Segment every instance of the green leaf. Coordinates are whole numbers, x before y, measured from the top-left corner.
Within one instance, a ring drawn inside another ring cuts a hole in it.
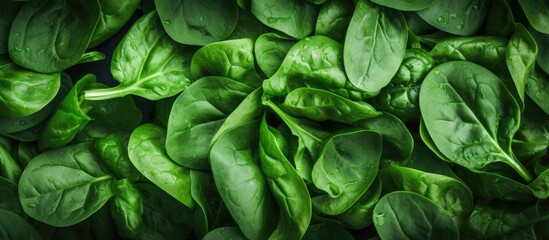
[[[167,154],[164,146],[166,138],[166,130],[149,122],[138,127],[132,133],[128,145],[129,158],[133,164],[139,171],[144,176],[156,185],[189,208],[193,208],[195,204],[191,196],[191,181],[189,169],[178,165],[171,160]]]
[[[25,212],[31,217],[42,222],[58,227],[71,226],[84,220],[102,207],[112,196],[111,186],[115,178],[100,165],[91,143],[83,143],[41,153],[33,159],[24,170],[18,185],[18,191],[21,203]]]
[[[519,3],[527,18],[529,23],[538,31],[549,35],[549,2],[545,1],[527,0],[518,0]]]
[[[449,160],[459,165],[476,170],[483,170],[493,163],[502,162],[512,167],[527,181],[531,180],[532,176],[511,153],[511,140],[519,126],[520,118],[520,111],[518,105],[499,78],[485,68],[470,62],[462,61],[455,61],[442,64],[436,67],[428,74],[423,83],[420,93],[420,110],[425,123],[425,127],[439,151]]]
[[[120,97],[132,94],[151,100],[156,100],[169,97],[175,95],[183,90],[191,83],[190,70],[190,60],[194,50],[192,47],[181,45],[174,42],[166,33],[163,29],[160,20],[155,12],[151,12],[138,19],[123,38],[114,51],[111,64],[111,72],[115,80],[121,84],[111,88],[89,90],[84,93],[87,100],[100,100]]]
[[[524,103],[525,86],[529,77],[534,69],[538,52],[538,48],[534,39],[522,24],[518,24],[513,35],[512,35],[507,48],[506,57],[507,66],[510,72],[521,101],[523,105]]]
[[[164,28],[171,38],[180,43],[190,45],[198,45],[200,46],[225,39],[232,33],[236,26],[238,18],[238,8],[235,0],[212,0],[204,1],[182,0],[155,0],[156,7]]]
[[[433,0],[372,0],[372,2],[381,5],[391,8],[403,11],[417,11],[422,10],[431,6],[437,1]]]
[[[89,44],[88,48],[92,48],[102,43],[119,31],[128,21],[134,13],[136,9],[140,6],[140,0],[125,0],[119,1],[99,0],[100,9],[99,18],[98,22],[96,26]]]
[[[314,185],[325,193],[312,198],[313,208],[316,210],[328,215],[337,215],[342,213],[349,209],[367,190],[374,181],[377,174],[381,153],[382,146],[381,135],[376,132],[365,130],[348,130],[332,134],[324,143],[319,154],[319,156],[312,170],[312,177]]]
[[[461,1],[445,0],[439,0],[429,7],[423,10],[417,12],[420,17],[433,26],[440,30],[450,33],[462,36],[470,36],[476,33],[481,26],[487,14],[488,6],[488,1],[478,0],[465,0]]]
[[[373,220],[377,232],[382,239],[459,239],[459,232],[456,224],[448,212],[424,196],[411,192],[404,192],[398,191],[387,194],[381,198],[374,209]],[[411,219],[411,216],[422,216]]]
[[[62,71],[78,63],[87,48],[99,18],[100,8],[98,1],[74,0],[48,0],[44,1],[30,1],[23,4],[12,24],[10,34],[8,47],[10,56],[17,65],[39,72],[48,73],[53,73]]]
[[[260,21],[267,26],[274,29],[282,32],[296,39],[302,39],[309,35],[313,32],[318,12],[318,7],[305,1],[297,0],[252,0],[251,5],[251,13]]]
[[[12,212],[0,208],[0,239],[22,239],[37,240],[41,240],[42,238],[38,232],[23,218]]]
[[[282,64],[283,61],[293,45],[297,42],[295,40],[276,33],[266,33],[259,36],[255,42],[254,51],[256,58],[257,63],[260,69],[264,72],[267,77],[272,77],[277,71]]]
[[[323,35],[328,37],[339,42],[343,41],[345,37],[345,33],[353,15],[354,7],[352,4],[348,4],[348,1],[344,0],[330,0],[322,4],[319,12],[315,27],[315,35]]]
[[[377,5],[364,0],[358,2],[347,30],[344,46],[344,60],[345,70],[350,81],[354,86],[372,96],[375,96],[384,87],[388,84],[399,68],[404,57],[408,34],[405,20],[400,12]]]

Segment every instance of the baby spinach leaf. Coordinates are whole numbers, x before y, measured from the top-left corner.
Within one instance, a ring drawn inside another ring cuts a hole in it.
[[[365,130],[350,130],[332,134],[323,144],[317,160],[312,170],[312,177],[315,187],[324,191],[325,193],[312,198],[313,208],[316,210],[328,215],[337,215],[342,213],[349,209],[366,191],[374,181],[377,174],[381,153],[382,146],[381,135],[376,132]]]
[[[276,204],[272,198],[266,179],[260,168],[259,162],[258,147],[258,138],[259,120],[253,120],[227,130],[222,133],[218,140],[214,142],[210,154],[210,163],[217,188],[229,211],[245,236],[251,239],[263,239],[268,237],[276,227],[278,217]],[[244,194],[251,192],[255,194]]]
[[[370,104],[363,101],[353,101],[326,90],[310,88],[298,88],[289,92],[281,106],[279,107],[284,111],[295,116],[308,118],[317,121],[323,121],[330,120],[338,122],[353,122],[368,118],[379,116],[381,113],[375,110]]]
[[[296,40],[286,37],[280,34],[274,33],[266,33],[261,35],[256,39],[254,48],[254,52],[256,59],[257,63],[259,67],[267,77],[272,77],[277,71],[281,65],[286,55],[294,44],[296,43]]]
[[[284,97],[291,91],[297,88],[304,87],[309,87],[329,90],[344,97],[354,100],[361,100],[365,98],[361,91],[351,84],[346,75],[342,61],[343,57],[343,46],[339,43],[325,36],[313,36],[304,39],[296,43],[289,51],[277,72],[270,78],[263,82],[264,91],[267,96]]]
[[[549,46],[548,48],[549,42],[549,34],[544,34],[537,31],[530,27],[529,26],[528,31],[532,36],[536,42],[538,49],[537,63],[539,67],[541,67],[545,72],[545,73],[549,74]]]
[[[549,114],[549,74],[542,71],[539,67],[535,67],[534,70],[528,79],[525,92],[546,114]]]
[[[267,124],[266,116],[264,115],[260,126],[259,135],[259,156],[261,169],[265,176],[272,193],[279,206],[280,216],[280,220],[274,231],[269,238],[276,239],[299,239],[303,237],[311,220],[312,212],[311,200],[306,185],[284,154],[289,146],[287,141],[284,137],[281,132]]]
[[[113,194],[110,189],[115,177],[110,174],[101,166],[91,143],[82,143],[45,152],[35,157],[24,170],[18,185],[18,190],[22,206],[26,213],[33,218],[53,226],[62,227],[73,225],[82,221],[101,208]]]
[[[189,65],[192,53],[194,52],[193,48],[175,43],[163,30],[158,16],[155,12],[151,12],[138,19],[121,41],[114,51],[111,64],[111,72],[115,80],[121,84],[111,88],[87,90],[84,95],[87,100],[100,100],[125,96],[131,94],[143,97],[152,100],[157,100],[175,95],[187,87],[191,82]]]
[[[122,179],[113,183],[112,187],[113,197],[111,204],[111,215],[113,218],[116,229],[120,236],[124,238],[131,238],[137,235],[143,221],[142,217],[143,211],[143,198],[138,188],[134,186],[133,182],[127,179]]]
[[[59,104],[46,124],[43,131],[40,135],[38,142],[39,149],[44,150],[58,148],[67,144],[73,140],[77,133],[81,131],[91,119],[86,113],[91,109],[85,105],[81,95],[84,90],[90,88],[96,83],[96,79],[95,75],[89,74],[83,77],[77,82],[65,97]]]
[[[130,160],[128,154],[128,148],[129,134],[123,133],[111,133],[103,138],[99,139],[94,142],[94,147],[100,160],[118,179],[128,179],[134,181],[138,181],[143,179],[143,177],[139,171],[135,167]]]
[[[167,154],[164,145],[166,138],[166,130],[149,122],[138,127],[132,133],[128,145],[129,158],[133,164],[141,174],[163,190],[188,207],[193,208],[195,204],[191,196],[191,181],[189,169],[178,165],[171,160]]]
[[[212,139],[227,117],[253,89],[246,85],[232,79],[223,77],[204,77],[193,83],[176,99],[169,117],[167,130],[166,149],[169,156],[178,164],[193,169],[209,169],[208,159],[210,143]]]
[[[122,28],[134,13],[137,8],[138,8],[141,1],[139,0],[124,0],[114,1],[102,0],[98,0],[100,7],[99,19],[96,26],[89,44],[88,48],[92,48],[102,43],[112,36]]]
[[[170,156],[174,161],[182,166],[194,169],[209,169],[208,158],[210,143],[214,135],[221,126],[227,117],[253,89],[246,85],[232,79],[223,77],[204,77],[193,83],[178,97],[174,103],[168,122],[167,136],[166,141],[166,150]]]
[[[177,200],[158,187],[153,184],[147,183],[137,183],[136,186],[141,193],[143,198],[143,221],[138,234],[135,239],[143,240],[166,239],[174,238],[181,239],[185,239],[190,235],[191,231],[192,209],[188,208]]]
[[[408,0],[372,0],[372,2],[380,5],[399,10],[404,11],[417,11],[422,10],[431,6],[435,4],[435,0],[414,0],[416,1]]]
[[[164,28],[171,38],[180,43],[190,45],[204,45],[225,39],[232,33],[236,26],[238,18],[237,3],[233,0],[212,0],[204,1],[182,0],[155,0],[156,7]]]
[[[260,21],[267,26],[280,31],[294,38],[299,39],[304,38],[313,32],[318,12],[318,7],[305,1],[297,0],[251,0],[251,13]]]
[[[506,53],[506,60],[507,66],[510,72],[521,101],[524,105],[524,99],[525,85],[535,66],[538,52],[537,44],[533,38],[523,25],[519,23],[516,27],[515,31],[509,42]]]
[[[22,217],[8,210],[0,209],[0,239],[24,239],[41,240],[42,238],[38,232]]]
[[[193,55],[190,67],[191,73],[194,79],[198,79],[205,76],[220,76],[227,77],[247,85],[255,88],[260,86],[259,76],[255,70],[253,50],[254,44],[254,39],[247,38],[243,39],[230,40],[209,44],[201,48]]]
[[[474,34],[481,26],[487,14],[488,6],[488,1],[478,0],[467,0],[461,1],[443,0],[439,0],[429,7],[417,12],[420,17],[433,26],[440,30],[450,33],[462,36],[469,36]]]
[[[518,0],[518,4],[519,3],[527,18],[529,23],[538,31],[549,35],[549,3],[545,1],[525,0]]]
[[[0,145],[0,177],[1,177],[5,178],[13,183],[17,184],[19,181],[20,177],[22,173],[22,169],[19,165],[10,151],[5,147]]]
[[[482,170],[492,163],[501,162],[510,166],[518,172],[525,181],[530,181],[532,176],[511,153],[511,140],[519,126],[520,118],[520,111],[518,105],[499,78],[485,68],[470,62],[462,61],[455,61],[442,64],[437,66],[428,74],[423,83],[420,93],[420,107],[425,127],[439,151],[451,161],[459,165],[475,170]]]
[[[379,175],[383,185],[383,191],[386,193],[396,191],[405,191],[414,192],[426,197],[447,211],[449,215],[453,218],[455,222],[459,224],[467,218],[473,209],[473,196],[467,185],[454,178],[443,175],[425,172],[407,167],[394,166],[381,169]]]
[[[41,73],[26,69],[18,66],[14,63],[10,61],[8,56],[4,55],[0,55],[0,116],[21,117],[30,115],[37,112],[46,106],[56,95],[60,87],[60,73],[53,73],[49,74]]]
[[[334,40],[341,42],[344,40],[345,34],[350,21],[353,14],[354,9],[352,4],[348,4],[348,1],[344,0],[330,0],[322,4],[316,21],[315,30],[315,35],[323,35],[329,37]]]
[[[348,27],[345,39],[343,56],[345,69],[350,81],[354,86],[372,96],[377,95],[381,88],[385,87],[396,73],[404,57],[408,34],[405,20],[400,12],[377,5],[365,0],[360,0],[357,4],[350,23]]]
[[[97,1],[75,0],[49,0],[45,1],[30,1],[23,4],[12,24],[8,45],[9,49],[9,53],[14,62],[21,66],[38,72],[49,73],[53,73],[62,71],[78,63],[88,46],[93,33],[99,19],[100,7]]]
[[[546,155],[549,144],[549,116],[529,98],[525,98],[525,108],[521,116],[521,123],[519,128],[513,138],[512,147],[513,152],[517,158],[522,162],[536,160]]]
[[[231,34],[227,39],[237,39],[248,38],[257,39],[260,35],[269,31],[267,27],[264,25],[257,19],[247,10],[239,8],[238,11],[238,21],[236,26],[234,30]]]
[[[373,219],[375,227],[381,239],[459,239],[458,227],[448,212],[424,196],[411,192],[396,191],[383,196],[379,201],[374,209]],[[411,221],[410,216],[422,216],[419,218],[415,218]]]
[[[464,232],[469,236],[485,239],[502,237],[511,233],[517,230],[526,228],[532,225],[538,220],[539,214],[535,203],[522,204],[518,204],[511,202],[505,202],[492,199],[479,199],[476,204],[475,208],[471,215],[468,219],[464,228]]]

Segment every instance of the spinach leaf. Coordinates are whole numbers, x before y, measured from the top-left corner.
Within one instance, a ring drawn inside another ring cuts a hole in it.
[[[485,68],[467,61],[456,61],[442,64],[437,66],[428,74],[423,83],[420,93],[420,107],[425,127],[439,151],[452,162],[465,167],[476,170],[481,170],[493,163],[501,162],[507,164],[517,171],[524,180],[530,181],[532,176],[511,153],[511,140],[519,126],[520,118],[520,111],[518,105],[499,78]]]
[[[328,215],[335,215],[340,214],[351,208],[354,203],[362,196],[374,181],[377,174],[381,153],[382,146],[381,135],[376,132],[365,130],[350,130],[332,134],[323,144],[317,160],[312,170],[312,179],[315,186],[319,189],[323,190],[326,194],[321,194],[312,198],[313,208],[316,210]]]
[[[0,11],[0,54],[4,54],[8,53],[8,45],[9,35],[12,23],[18,12],[22,4],[16,1],[3,1],[3,5]]]
[[[113,194],[110,188],[115,178],[101,166],[91,143],[83,143],[45,152],[35,157],[24,170],[18,185],[18,192],[23,209],[30,217],[53,226],[62,227],[73,225],[82,221],[101,208]]]
[[[255,70],[253,50],[254,44],[254,40],[249,38],[242,39],[230,40],[209,44],[201,48],[193,55],[190,67],[191,73],[194,79],[198,79],[205,76],[221,76],[230,78],[255,88],[260,86],[259,76]]]
[[[137,183],[136,186],[141,193],[143,198],[143,221],[140,230],[135,239],[142,240],[167,239],[177,238],[178,239],[185,239],[191,234],[192,216],[192,209],[186,207],[177,200],[158,187],[153,184],[147,183]]]
[[[305,1],[297,0],[251,0],[251,12],[257,19],[267,26],[280,31],[294,38],[299,39],[304,38],[313,32],[318,12],[318,7]]]
[[[429,7],[423,10],[417,12],[420,17],[433,26],[440,30],[450,33],[462,36],[469,36],[474,34],[481,26],[487,14],[488,6],[488,1],[478,0],[467,0],[461,1],[443,0],[439,0]]]
[[[458,227],[448,212],[424,196],[411,192],[396,191],[383,196],[379,201],[374,209],[373,219],[375,228],[382,239],[459,239]],[[409,216],[423,216],[410,221]]]
[[[519,3],[527,18],[529,23],[538,31],[549,35],[549,3],[545,1],[525,0],[518,0],[518,4]]]
[[[539,68],[535,66],[534,70],[528,79],[525,92],[546,114],[549,114],[549,74],[545,73]]]
[[[210,153],[210,163],[217,188],[229,211],[245,236],[251,239],[263,239],[268,237],[275,228],[278,218],[276,203],[273,200],[265,177],[259,166],[258,141],[259,120],[252,120],[254,121],[245,122],[237,126],[224,131],[217,140],[213,144]],[[244,194],[251,192],[255,194]]]
[[[128,148],[129,134],[123,133],[111,133],[103,138],[99,139],[94,142],[94,147],[100,160],[118,179],[128,179],[134,181],[138,181],[143,179],[143,177],[139,171],[135,167],[129,159]]]
[[[90,41],[88,48],[92,48],[104,42],[112,36],[122,28],[131,17],[139,6],[141,0],[124,0],[118,1],[98,0],[100,7],[99,19],[96,26]]]
[[[251,38],[256,39],[262,34],[268,32],[268,28],[264,25],[257,19],[253,15],[252,13],[247,10],[239,8],[238,11],[238,21],[236,26],[234,30],[231,34],[227,39],[234,39]]]
[[[546,45],[549,45],[549,34],[545,34],[537,31],[530,26],[529,28],[528,26],[528,31],[532,36],[536,42],[536,43],[538,47],[538,53],[537,62],[538,66],[542,68],[545,72],[549,74],[549,47]]]
[[[295,169],[284,154],[289,146],[287,141],[280,131],[268,125],[265,114],[260,125],[259,136],[259,156],[261,169],[265,176],[272,193],[279,206],[280,214],[280,220],[276,228],[269,238],[276,239],[299,239],[303,237],[311,220],[312,212],[311,200],[306,185]]]
[[[323,35],[329,37],[334,40],[341,42],[344,40],[345,34],[350,21],[353,14],[354,9],[352,4],[348,4],[348,1],[344,0],[329,0],[322,4],[316,21],[315,30],[315,35]]]
[[[546,155],[549,144],[549,116],[529,98],[525,98],[525,108],[521,116],[521,123],[519,128],[513,138],[512,147],[513,152],[517,158],[522,162],[539,160],[541,157]]]
[[[286,55],[297,41],[295,40],[276,33],[266,33],[259,36],[255,42],[254,51],[257,63],[259,67],[267,77],[272,77],[277,71],[281,65]]]
[[[329,90],[341,96],[354,100],[361,100],[365,98],[361,91],[351,84],[346,75],[342,61],[343,57],[343,46],[334,40],[324,36],[312,36],[299,41],[290,49],[277,72],[270,78],[263,82],[263,87],[266,95],[280,98],[285,96],[291,91],[297,88],[304,87],[309,87]]]
[[[469,236],[486,239],[502,237],[515,231],[529,227],[538,220],[539,214],[536,204],[516,204],[512,202],[506,202],[489,199],[479,199],[476,204],[475,208],[471,215],[468,219],[464,228],[464,232]]]
[[[209,169],[208,159],[210,143],[213,137],[227,117],[253,89],[246,85],[226,77],[215,77],[204,77],[193,83],[177,98],[172,109],[168,122],[166,144],[166,149],[169,156],[178,164],[193,169]]]
[[[295,116],[308,118],[313,120],[320,121],[332,120],[338,122],[353,122],[368,118],[379,116],[381,113],[376,111],[370,104],[363,101],[353,101],[326,90],[310,88],[298,88],[289,92],[281,106],[279,107],[284,111]]]
[[[135,167],[144,176],[156,185],[189,208],[193,208],[195,204],[191,196],[191,181],[189,169],[178,165],[170,159],[166,152],[164,144],[166,140],[166,130],[149,122],[140,126],[133,131],[130,137],[128,145],[129,158]]]
[[[372,2],[380,5],[399,10],[404,11],[417,11],[425,9],[433,5],[437,1],[433,0],[422,0],[418,1],[404,0],[396,0],[398,1],[390,0],[372,0]]]
[[[212,0],[204,1],[182,0],[155,0],[155,4],[163,26],[166,31],[171,38],[180,43],[190,45],[204,45],[225,39],[232,33],[237,24],[238,16],[237,5],[234,0]]]
[[[12,153],[5,147],[0,145],[0,177],[1,177],[5,178],[13,183],[17,184],[19,181],[20,177],[22,173],[22,169],[12,155]]]
[[[46,106],[56,95],[60,87],[60,73],[53,73],[49,74],[37,72],[20,67],[10,61],[8,56],[0,54],[0,116],[19,117],[27,116],[37,112]]]
[[[125,96],[131,94],[143,97],[152,100],[156,100],[169,97],[177,94],[187,87],[191,82],[189,65],[192,53],[195,52],[193,48],[177,44],[166,34],[162,28],[160,20],[155,12],[151,12],[138,19],[121,41],[114,51],[111,64],[111,72],[115,80],[121,84],[111,88],[87,90],[84,95],[85,99],[90,100],[100,100]]]
[[[538,48],[534,39],[522,24],[518,24],[509,42],[506,53],[506,62],[519,95],[522,104],[524,104],[524,97],[525,85],[535,66],[538,52]]]
[[[30,1],[23,4],[14,20],[10,31],[8,47],[10,56],[17,65],[39,72],[48,73],[53,73],[62,71],[78,63],[87,48],[99,18],[100,8],[98,1],[72,0],[49,0],[45,1]]]
[[[137,235],[143,221],[142,217],[143,211],[143,199],[141,193],[131,181],[126,179],[115,181],[112,186],[113,198],[111,202],[111,212],[117,231],[122,238],[131,238]]]
[[[195,208],[193,222],[193,230],[197,237],[201,239],[209,232],[221,226],[225,226],[234,225],[232,218],[226,206],[222,200],[216,187],[212,173],[198,170],[191,170],[191,192],[193,199],[197,202],[197,207]]]
[[[380,6],[376,5],[365,0],[360,0],[357,4],[350,23],[348,27],[345,39],[343,56],[345,69],[351,83],[359,89],[373,96],[377,95],[381,88],[385,87],[396,73],[404,57],[408,34],[406,28],[406,23],[404,18],[400,12]]]
[[[383,192],[404,191],[414,192],[426,197],[442,208],[445,209],[458,225],[464,221],[469,215],[473,209],[473,196],[467,185],[454,178],[443,175],[425,172],[411,168],[405,167],[394,166],[381,169],[379,175],[383,185]]]
[[[22,217],[8,210],[0,209],[0,239],[22,239],[41,240],[42,238],[38,232]]]
[[[92,87],[96,83],[96,79],[95,75],[87,74],[78,81],[60,103],[52,114],[38,140],[39,149],[44,150],[58,148],[70,143],[74,138],[86,125],[91,119],[87,113],[90,109],[85,103],[81,96],[84,90]]]
[[[245,240],[247,239],[238,227],[221,227],[216,229],[215,229],[208,233],[203,239],[204,240],[213,240],[222,239],[241,240]]]

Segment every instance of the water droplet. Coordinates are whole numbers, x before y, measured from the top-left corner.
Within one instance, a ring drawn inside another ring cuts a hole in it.
[[[473,5],[472,8],[474,10],[479,10],[479,6],[477,5]]]
[[[170,21],[166,20],[165,20],[161,22],[165,25],[169,25],[172,23]]]
[[[220,230],[222,234],[225,233],[226,229],[223,227],[224,228],[220,228],[222,229]]]
[[[199,22],[202,23],[204,22],[204,16],[200,16],[199,18]]]
[[[455,19],[457,16],[457,14],[453,13],[454,14],[449,14],[449,16],[453,19]]]
[[[434,71],[434,73],[433,73],[435,77],[441,76],[440,75],[440,71]]]
[[[21,120],[19,124],[22,126],[27,124],[28,123],[24,120],[22,120],[22,122]]]
[[[380,214],[376,214],[375,218],[374,219],[377,224],[378,225],[380,226],[384,224],[385,220],[385,219],[384,215],[386,214],[381,213]]]
[[[481,90],[479,93],[479,97],[482,99],[485,99],[486,98],[486,94]]]
[[[457,24],[457,28],[460,30],[462,30],[464,28],[464,24],[462,23],[458,25]]]
[[[274,23],[278,21],[279,20],[275,17],[268,17],[267,19],[268,23]]]
[[[445,17],[441,16],[440,16],[438,17],[437,17],[436,21],[439,23],[443,24],[447,24],[448,22]]]

